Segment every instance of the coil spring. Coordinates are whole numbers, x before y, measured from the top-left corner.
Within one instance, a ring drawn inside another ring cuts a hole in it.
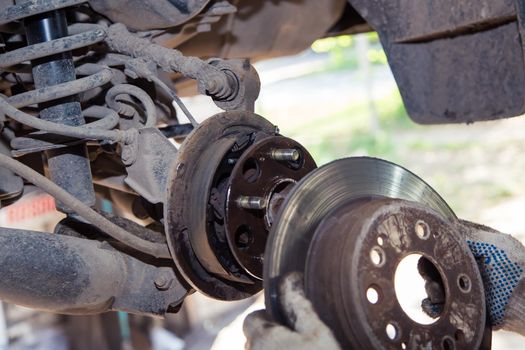
[[[15,95],[8,98],[0,96],[0,114],[8,115],[19,122],[42,131],[77,138],[83,136],[81,130],[92,131],[86,134],[84,138],[93,138],[129,142],[132,136],[128,133],[117,130],[111,130],[119,123],[119,117],[116,112],[108,108],[96,106],[89,108],[83,112],[84,116],[99,119],[93,122],[77,127],[69,127],[45,121],[34,122],[29,118],[35,118],[18,110],[25,107],[80,94],[109,83],[113,76],[111,69],[104,66],[93,64],[86,64],[78,68],[76,72],[87,76],[83,78],[49,87],[34,90]],[[25,62],[90,46],[106,39],[106,30],[102,25],[78,23],[68,27],[69,36],[59,38],[46,42],[31,45],[0,54],[0,71],[11,72],[25,72],[30,71],[30,66]],[[87,0],[31,0],[18,5],[11,5],[0,14],[0,26],[43,13],[79,5]],[[66,146],[59,143],[42,140],[41,134],[35,138],[31,137],[17,138],[12,141],[12,146],[19,151],[13,152],[14,156]],[[79,129],[73,132],[72,128]]]

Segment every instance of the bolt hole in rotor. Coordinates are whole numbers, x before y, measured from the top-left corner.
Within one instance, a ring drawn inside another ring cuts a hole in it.
[[[450,337],[447,336],[443,338],[442,345],[442,350],[455,350],[456,348],[454,339],[453,339]]]
[[[385,329],[386,334],[390,340],[395,340],[398,338],[399,334],[399,330],[396,324],[392,323],[388,323]]]
[[[470,292],[471,288],[471,283],[469,277],[463,274],[460,274],[458,277],[458,285],[461,291],[465,293],[466,293]]]
[[[252,158],[249,158],[244,162],[242,171],[242,175],[245,180],[250,183],[253,183],[257,181],[261,174],[260,168],[258,163],[256,159]]]
[[[375,266],[380,267],[384,265],[385,261],[385,255],[383,250],[379,247],[375,247],[371,249],[370,254],[370,258],[372,262]]]
[[[236,246],[240,249],[247,249],[253,242],[253,234],[251,230],[248,226],[244,225],[241,225],[236,231],[235,238],[235,242]]]
[[[425,240],[429,238],[430,236],[430,228],[428,224],[425,222],[420,220],[416,222],[415,226],[415,230],[416,234],[420,239]]]
[[[396,269],[394,280],[396,297],[403,311],[414,321],[420,324],[427,325],[435,323],[440,317],[442,310],[439,306],[444,304],[445,300],[443,284],[441,277],[436,267],[431,261],[419,254],[412,254],[403,258],[399,263]],[[423,300],[429,300],[435,303],[429,306],[435,317],[431,317],[422,310]],[[425,280],[420,273],[426,274],[428,286],[426,290],[425,285]],[[427,293],[428,288],[433,294],[432,299]]]
[[[379,287],[375,285],[373,285],[368,288],[366,293],[367,299],[371,304],[376,304],[379,300],[380,296],[379,295]]]

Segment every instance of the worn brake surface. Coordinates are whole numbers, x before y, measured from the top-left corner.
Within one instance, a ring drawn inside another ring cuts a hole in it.
[[[455,231],[451,223],[458,219],[442,198],[426,183],[408,170],[384,160],[363,157],[338,160],[313,171],[293,188],[282,207],[277,222],[272,228],[266,249],[264,277],[267,308],[275,318],[282,320],[278,296],[278,284],[283,276],[294,271],[304,272],[306,292],[323,321],[329,325],[343,346],[360,349],[371,348],[402,348],[474,349],[480,347],[486,336],[484,292],[482,281],[476,263],[463,238]],[[436,321],[429,325],[420,325],[405,314],[398,301],[394,289],[394,277],[397,265],[405,257],[413,253],[421,254],[425,262],[439,273],[438,283],[445,296],[445,301]],[[367,299],[367,290],[371,288],[377,292],[379,298],[373,303]]]

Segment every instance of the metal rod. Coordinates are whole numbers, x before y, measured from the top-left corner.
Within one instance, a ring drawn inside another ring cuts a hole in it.
[[[40,188],[62,202],[68,207],[70,211],[78,214],[91,224],[120,242],[132,248],[158,258],[164,258],[171,259],[171,255],[166,244],[155,243],[144,240],[129,233],[128,231],[113,223],[101,215],[60,187],[34,170],[23,164],[4,155],[0,155],[0,167],[5,167],[34,185]]]
[[[270,151],[270,156],[273,160],[282,161],[290,161],[295,162],[299,160],[300,158],[300,152],[296,149],[274,149]]]

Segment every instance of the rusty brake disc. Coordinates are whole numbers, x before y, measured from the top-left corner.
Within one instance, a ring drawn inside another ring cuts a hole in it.
[[[366,289],[361,288],[368,280],[359,284],[357,270],[367,276],[371,267],[359,261],[359,252],[371,251],[362,244],[357,250],[354,243],[327,241],[333,252],[335,248],[344,245],[347,251],[342,250],[338,256],[338,274],[326,267],[322,274],[326,278],[333,277],[332,283],[348,284],[345,295],[339,295],[339,299],[324,300],[318,304],[323,298],[314,295],[313,284],[317,286],[317,290],[326,291],[327,281],[323,281],[313,266],[317,265],[319,269],[323,266],[323,258],[312,265],[314,251],[310,251],[313,242],[324,235],[315,232],[325,219],[329,219],[339,208],[345,212],[369,202],[389,198],[415,202],[435,214],[435,220],[441,220],[439,226],[458,219],[443,199],[424,181],[403,167],[380,159],[365,157],[357,157],[334,161],[312,172],[298,183],[289,193],[269,236],[265,254],[264,283],[267,308],[277,320],[286,322],[280,312],[278,285],[283,276],[296,271],[304,273],[307,283],[306,290],[320,314],[324,315],[322,308],[334,315],[342,314],[362,323],[363,327],[368,327],[364,333],[348,319],[341,324],[346,328],[351,327],[353,334],[344,333],[344,338],[356,348],[368,348],[362,343],[354,343],[356,338],[363,337],[373,339],[373,335],[369,310],[360,313],[355,310],[355,302],[362,302]],[[474,336],[467,329],[457,328],[469,334],[467,345],[479,344],[484,331],[484,316],[483,287],[477,270],[471,264],[473,260],[466,246],[460,245],[458,261],[466,262],[469,267],[464,273],[470,278],[473,296],[479,294],[479,303],[472,304],[479,309],[472,317]],[[404,330],[403,337],[394,338],[396,342],[384,343],[374,340],[369,348],[400,348],[408,346],[420,333],[414,332],[414,338],[406,337],[408,331],[405,324],[398,324],[398,330]],[[440,341],[446,336],[454,338],[455,333],[440,322],[426,329],[441,336]],[[397,320],[398,308],[381,308],[375,316],[385,314],[384,318],[374,317],[379,322],[387,317]],[[394,269],[401,257],[417,249],[412,247],[389,257],[389,269]],[[435,265],[439,258],[429,252],[434,242],[423,242],[420,251],[428,255]],[[350,241],[358,238],[349,225],[340,236]],[[356,218],[366,221],[368,213],[362,214]],[[388,269],[382,281],[392,278]],[[381,322],[381,336],[385,335],[384,326]],[[456,281],[447,274],[444,280]],[[350,293],[352,287],[359,288],[354,294]],[[448,293],[452,292],[452,281],[448,286]],[[392,295],[385,293],[383,297],[392,299]],[[443,238],[449,234],[445,226]],[[384,284],[385,291],[391,286]],[[349,300],[351,294],[356,298]],[[459,297],[460,304],[465,301]],[[322,231],[328,236],[327,230]],[[311,265],[308,270],[308,260]]]
[[[449,221],[430,209],[417,203],[394,199],[376,198],[356,202],[352,201],[329,213],[317,228],[310,246],[305,272],[305,284],[306,292],[323,321],[330,326],[343,348],[364,349],[478,349],[484,336],[486,315],[483,283],[476,262],[464,240]],[[411,318],[404,310],[398,299],[395,281],[397,268],[403,259],[412,254],[420,255],[418,266],[419,273],[425,278],[428,296],[422,302],[432,314],[431,323],[423,324]]]

